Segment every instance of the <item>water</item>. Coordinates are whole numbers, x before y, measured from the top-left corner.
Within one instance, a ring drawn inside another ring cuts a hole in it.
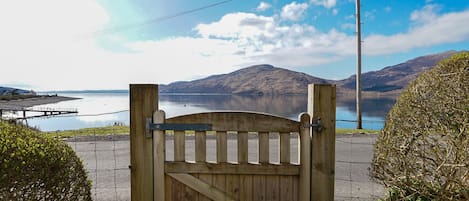
[[[171,117],[186,114],[211,111],[230,110],[254,111],[274,114],[296,120],[301,112],[305,112],[307,107],[307,100],[306,96],[249,96],[227,95],[165,94],[160,94],[159,101],[159,108],[165,111],[167,117]],[[81,99],[38,106],[40,107],[63,108],[75,108],[80,112],[76,115],[69,115],[41,118],[29,119],[27,124],[38,128],[43,131],[47,131],[66,130],[93,127],[108,126],[116,124],[120,124],[129,125],[129,93],[59,93],[60,96],[76,97]],[[395,101],[388,99],[371,99],[363,101],[363,127],[367,129],[380,129],[383,127],[385,115],[392,106]],[[340,97],[337,103],[337,128],[356,128],[356,123],[348,121],[356,119],[355,110],[355,100],[340,100]]]

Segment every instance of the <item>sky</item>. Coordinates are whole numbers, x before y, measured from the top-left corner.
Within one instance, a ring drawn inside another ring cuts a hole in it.
[[[356,57],[355,0],[317,0],[295,1],[273,0],[258,1],[228,0],[75,0],[0,0],[0,86],[17,87],[39,91],[56,90],[113,89],[127,89],[130,84],[144,83],[161,84],[198,79],[211,75],[227,73],[256,64],[268,64],[328,79],[344,79],[356,73]],[[361,0],[362,42],[362,72],[375,71],[419,56],[453,50],[469,50],[469,0]]]

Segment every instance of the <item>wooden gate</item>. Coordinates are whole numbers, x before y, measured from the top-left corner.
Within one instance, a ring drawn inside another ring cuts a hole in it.
[[[334,181],[335,103],[335,87],[331,85],[309,85],[308,110],[313,118],[307,113],[302,113],[297,121],[267,114],[248,112],[214,112],[185,115],[166,119],[164,111],[156,110],[158,106],[150,105],[156,101],[140,97],[154,97],[157,85],[131,85],[131,200],[270,200],[333,200]],[[279,138],[277,148],[279,157],[276,163],[269,160],[269,149],[271,136],[279,134]],[[216,142],[215,161],[207,161],[207,136],[214,136],[211,140]],[[298,133],[298,146],[297,163],[291,163],[291,137]],[[236,141],[237,162],[228,161],[228,141]],[[189,150],[186,146],[186,138],[194,139],[194,150]],[[257,142],[257,151],[249,150],[248,142],[253,140]],[[194,161],[188,161],[185,154],[190,151],[195,151]],[[166,150],[167,137],[172,138],[173,150]],[[257,152],[257,161],[248,161],[248,155]],[[166,151],[174,153],[171,161],[166,159]],[[149,117],[148,109],[155,112]],[[235,137],[229,140],[229,135]],[[139,94],[144,92],[148,95]]]

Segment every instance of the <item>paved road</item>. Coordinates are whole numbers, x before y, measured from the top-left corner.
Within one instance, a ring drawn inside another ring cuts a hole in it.
[[[84,161],[85,165],[89,172],[89,176],[93,183],[93,194],[96,200],[130,200],[130,173],[128,166],[130,163],[130,156],[128,136],[111,136],[104,139],[97,139],[91,138],[75,140],[69,140],[68,143],[76,150],[78,154]],[[338,135],[336,138],[336,169],[335,192],[335,200],[376,200],[376,198],[383,195],[384,191],[381,185],[371,181],[369,174],[370,162],[372,158],[372,146],[375,141],[375,135]],[[236,161],[236,140],[229,137],[228,144],[229,151],[228,160],[232,161]],[[257,142],[254,140],[249,140],[249,161],[257,161]],[[216,147],[215,140],[208,140],[207,145],[207,160],[211,161],[215,160],[214,152]],[[271,161],[278,161],[278,150],[274,149],[278,143],[278,139],[271,139]],[[167,158],[171,161],[172,149],[172,140],[167,140]],[[297,140],[292,140],[292,160],[296,158]],[[186,142],[187,146],[186,150],[191,150],[194,146],[194,141],[189,138]],[[187,151],[186,159],[193,160],[194,156],[193,152]]]

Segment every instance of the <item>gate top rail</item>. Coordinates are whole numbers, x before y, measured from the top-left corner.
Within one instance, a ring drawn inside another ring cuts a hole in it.
[[[283,132],[287,133],[292,132],[298,132],[300,128],[300,122],[270,114],[254,112],[240,111],[221,111],[217,112],[207,112],[184,115],[174,117],[166,119],[164,123],[171,124],[197,124],[202,125],[211,124],[211,131],[227,131],[250,132]]]

